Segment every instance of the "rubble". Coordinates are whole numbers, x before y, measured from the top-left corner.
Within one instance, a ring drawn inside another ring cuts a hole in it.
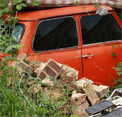
[[[92,85],[95,91],[100,99],[104,97],[105,94],[109,92],[109,86],[99,85],[100,86],[94,85]]]
[[[49,87],[53,87],[54,86],[53,81],[52,82],[50,78],[45,78],[44,81],[43,79],[41,83],[43,83],[47,85]]]
[[[52,59],[48,60],[46,63],[37,61],[31,62],[28,59],[26,54],[22,54],[17,57],[18,61],[14,61],[12,64],[12,67],[16,67],[18,71],[20,76],[24,74],[22,73],[26,73],[27,75],[27,77],[23,79],[28,86],[27,92],[28,96],[35,100],[38,93],[40,93],[45,94],[49,99],[51,95],[51,99],[54,104],[55,102],[55,100],[61,100],[62,97],[68,96],[68,98],[67,103],[60,108],[58,109],[61,110],[66,110],[66,113],[64,114],[68,113],[70,106],[75,106],[76,108],[77,109],[72,109],[72,114],[76,115],[76,117],[82,117],[87,115],[87,111],[86,113],[85,109],[91,106],[96,104],[101,101],[106,93],[109,92],[109,87],[107,86],[102,85],[96,86],[98,85],[92,85],[95,83],[89,79],[85,78],[85,77],[79,80],[78,79],[78,71],[66,65],[61,64]],[[31,75],[32,79],[28,79]]]
[[[79,105],[85,101],[86,99],[86,94],[77,93],[73,93],[75,94],[72,94],[71,98],[76,101],[77,105]]]
[[[77,86],[83,90],[86,94],[88,98],[92,105],[93,105],[97,104],[100,100],[100,99],[97,95],[93,87],[93,86],[88,79],[84,78],[81,79],[76,82]]]
[[[70,105],[76,107],[75,109],[72,109],[73,114],[77,116],[75,117],[82,117],[87,115],[87,112],[86,114],[85,109],[89,107],[88,101],[85,99],[85,101],[80,104],[78,103],[74,100],[70,100]]]

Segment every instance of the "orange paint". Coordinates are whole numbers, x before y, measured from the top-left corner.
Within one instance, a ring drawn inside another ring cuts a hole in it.
[[[58,62],[62,64],[65,64],[69,66],[74,68],[79,71],[79,79],[85,76],[86,77],[92,80],[96,83],[108,85],[110,85],[109,80],[112,82],[117,76],[115,70],[111,68],[116,66],[117,64],[115,59],[112,55],[113,49],[111,45],[116,45],[115,51],[117,55],[117,59],[119,62],[122,61],[122,43],[121,41],[117,41],[104,43],[93,44],[84,46],[83,43],[82,38],[82,34],[80,22],[80,18],[85,15],[89,15],[85,12],[88,11],[91,15],[95,13],[98,8],[96,8],[92,5],[83,5],[87,8],[85,10],[78,6],[66,7],[49,9],[45,10],[32,11],[20,12],[18,13],[17,17],[21,17],[19,19],[19,23],[23,24],[25,27],[24,33],[20,43],[26,45],[19,50],[19,54],[24,53],[26,53],[28,57],[31,61],[42,61],[46,62],[47,61],[51,58]],[[62,17],[66,17],[64,16],[72,16],[75,18],[77,26],[78,35],[79,41],[79,45],[76,47],[54,50],[49,51],[45,51],[37,53],[33,51],[32,46],[33,41],[36,30],[38,25],[40,21],[44,21],[44,20]],[[120,25],[120,26],[122,30],[121,22],[115,12],[108,6],[103,6],[110,11],[115,18],[118,24]],[[84,55],[93,55],[91,54],[95,55],[87,58],[83,58]]]

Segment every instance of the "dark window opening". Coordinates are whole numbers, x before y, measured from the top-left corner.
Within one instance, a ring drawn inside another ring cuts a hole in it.
[[[122,38],[122,31],[120,27],[117,23],[117,22],[114,17],[110,14],[109,14],[105,16],[94,15],[86,16],[81,17],[81,24],[82,34],[83,44],[86,45],[84,44],[89,44],[103,42],[117,40],[121,40]]]
[[[71,47],[76,46],[78,46],[78,42],[77,29],[75,19],[71,17],[67,17],[69,18],[62,18],[50,20],[42,21],[38,26],[35,36],[33,45],[33,49],[36,51],[42,51],[58,49]]]

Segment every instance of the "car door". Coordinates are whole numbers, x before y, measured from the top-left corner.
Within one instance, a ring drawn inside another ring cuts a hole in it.
[[[82,15],[80,19],[81,28],[83,45],[82,44],[82,48],[83,66],[84,76],[94,81],[95,84],[102,84],[111,86],[114,81],[115,81],[116,77],[117,76],[115,70],[111,67],[116,67],[117,63],[118,62],[122,61],[121,57],[122,55],[122,41],[121,43],[122,36],[122,32],[121,28],[114,17],[110,12],[108,15],[104,16],[97,15],[95,14],[87,15]]]
[[[81,57],[81,45],[79,41],[77,28],[77,24],[76,19],[72,16],[67,16],[69,17],[65,17],[53,18],[41,21],[38,23],[34,38],[31,40],[34,40],[30,44],[29,50],[27,54],[30,60],[33,61],[41,61],[46,62],[50,59],[53,59],[58,62],[62,64],[65,64],[79,71],[79,78],[83,77],[82,76],[82,72]]]

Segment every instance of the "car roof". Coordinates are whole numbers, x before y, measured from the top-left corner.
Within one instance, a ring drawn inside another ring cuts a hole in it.
[[[44,19],[52,17],[56,17],[70,15],[76,14],[90,12],[88,13],[93,12],[94,12],[99,8],[95,8],[95,6],[91,5],[81,5],[77,6],[63,7],[49,9],[41,10],[36,10],[26,11],[22,11],[18,13],[17,17],[19,17],[18,21],[19,20],[22,20],[29,21],[27,20],[32,21],[42,19]],[[106,5],[101,5],[104,6],[106,9],[111,10],[112,10],[112,8]]]

